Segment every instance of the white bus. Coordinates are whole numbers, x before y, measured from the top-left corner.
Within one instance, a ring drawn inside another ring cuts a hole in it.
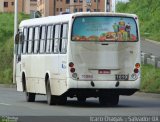
[[[38,94],[47,96],[47,101],[49,105],[56,104],[65,104],[67,100],[67,97],[77,97],[78,102],[85,102],[88,97],[98,97],[100,104],[118,105],[120,95],[132,95],[139,89],[140,85],[140,37],[137,16],[132,14],[96,12],[84,12],[82,13],[78,13],[61,15],[41,18],[27,20],[20,22],[19,31],[15,42],[16,52],[16,76],[17,90],[25,92],[27,101],[31,102],[35,101],[35,96]]]

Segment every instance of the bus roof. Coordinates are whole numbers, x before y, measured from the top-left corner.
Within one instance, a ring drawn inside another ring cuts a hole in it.
[[[68,14],[64,14],[55,16],[51,16],[39,18],[30,19],[22,21],[19,26],[21,29],[21,27],[30,26],[44,25],[46,24],[59,23],[66,22],[70,21],[73,16],[75,17],[80,16],[97,16],[95,15],[100,16],[117,16],[132,17],[137,17],[137,15],[133,14],[122,13],[118,13],[104,12],[76,12],[78,13]]]

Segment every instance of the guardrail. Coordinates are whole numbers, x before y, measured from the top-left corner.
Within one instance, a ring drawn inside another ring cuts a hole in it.
[[[154,56],[154,55],[150,53],[150,54],[143,52],[141,52],[141,63],[144,64],[150,64],[157,68],[160,68],[160,57]]]

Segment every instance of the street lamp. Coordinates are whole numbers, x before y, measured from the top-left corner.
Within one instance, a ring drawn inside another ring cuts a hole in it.
[[[14,53],[13,51],[14,55],[13,66],[13,83],[16,83],[16,56],[15,51],[16,47],[15,42],[15,37],[18,31],[18,0],[15,0],[15,4],[14,17]]]

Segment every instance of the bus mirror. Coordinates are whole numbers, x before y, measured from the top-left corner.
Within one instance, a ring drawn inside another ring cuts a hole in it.
[[[21,33],[17,33],[19,34],[16,34],[15,39],[15,44],[19,44],[17,43],[22,42],[23,36]]]
[[[20,33],[16,34],[15,39],[15,44],[18,44],[19,40],[19,34]]]

